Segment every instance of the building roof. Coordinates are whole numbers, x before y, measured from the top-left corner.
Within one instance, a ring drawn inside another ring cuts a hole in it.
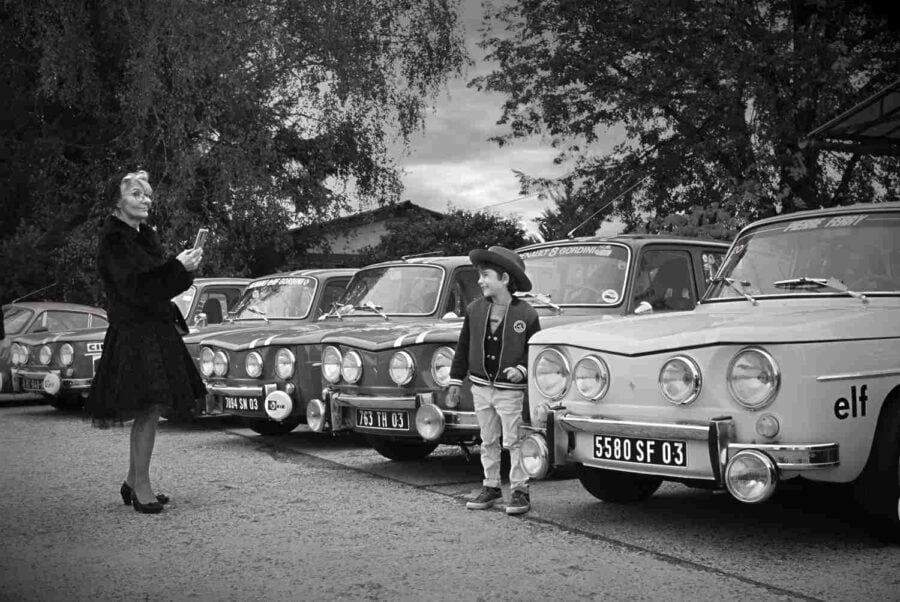
[[[805,141],[822,149],[863,154],[900,156],[900,78],[881,90],[809,133]]]

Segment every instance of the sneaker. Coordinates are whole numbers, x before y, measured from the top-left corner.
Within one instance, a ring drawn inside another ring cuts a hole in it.
[[[510,515],[514,515],[526,513],[530,510],[530,500],[529,493],[517,490],[512,492],[510,503],[506,507],[506,513]]]
[[[466,505],[467,509],[488,509],[495,505],[497,502],[502,500],[502,493],[500,488],[490,487],[484,486],[479,494],[474,500],[468,501]]]

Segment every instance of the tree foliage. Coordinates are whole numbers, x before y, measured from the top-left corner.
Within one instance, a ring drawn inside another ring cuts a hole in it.
[[[422,126],[424,113],[450,74],[459,73],[466,60],[455,0],[347,0],[322,2],[318,0],[135,0],[125,3],[114,0],[4,0],[0,5],[0,45],[5,60],[0,65],[0,107],[6,119],[0,138],[0,297],[8,299],[57,279],[56,298],[96,302],[93,244],[101,218],[110,212],[103,195],[109,177],[139,168],[149,171],[155,191],[151,222],[172,252],[191,240],[200,225],[213,230],[203,273],[249,275],[273,269],[272,260],[292,251],[286,227],[331,216],[356,204],[390,201],[399,195],[398,171],[386,150],[393,134],[406,138]]]
[[[471,249],[496,245],[514,249],[531,242],[516,219],[502,216],[486,211],[469,211],[451,208],[447,213],[439,215],[429,215],[416,221],[391,224],[378,245],[365,249],[361,254],[375,261],[383,261],[425,252],[441,255],[467,255]]]
[[[500,67],[474,82],[477,87],[506,94],[502,120],[510,129],[496,140],[502,145],[526,136],[546,135],[559,150],[558,161],[571,163],[572,171],[559,182],[547,183],[523,178],[523,187],[554,184],[568,197],[589,201],[588,215],[629,189],[613,208],[633,229],[678,230],[676,215],[729,236],[742,222],[775,213],[896,196],[900,177],[897,157],[857,157],[825,152],[804,142],[804,135],[900,74],[900,39],[894,22],[868,2],[845,0],[757,0],[744,2],[693,0],[605,0],[599,3],[570,0],[496,1],[489,9],[483,46]]]

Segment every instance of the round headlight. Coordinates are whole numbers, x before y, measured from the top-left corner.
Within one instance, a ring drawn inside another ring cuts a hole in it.
[[[672,403],[682,405],[690,403],[696,399],[700,392],[702,384],[702,379],[700,371],[694,361],[685,356],[677,356],[667,361],[660,370],[659,379],[659,386],[665,398]]]
[[[245,369],[248,376],[252,378],[257,378],[262,374],[263,368],[263,362],[262,357],[258,352],[255,351],[248,353],[245,359]]]
[[[441,387],[445,387],[449,385],[450,375],[450,369],[455,352],[453,348],[445,346],[437,349],[432,356],[431,365],[431,374],[435,384]]]
[[[200,366],[201,375],[208,377],[212,375],[214,368],[213,369],[214,352],[208,347],[202,347],[200,354],[200,358],[199,362]]]
[[[52,351],[49,345],[43,345],[40,349],[38,358],[40,363],[43,365],[47,365],[50,364],[52,357]]]
[[[325,419],[326,409],[324,403],[317,399],[313,399],[307,404],[306,411],[307,425],[313,432],[323,432],[325,427]]]
[[[415,363],[412,356],[407,351],[399,351],[392,356],[389,363],[389,373],[391,378],[394,383],[401,386],[407,384],[412,381],[415,373]]]
[[[565,393],[570,375],[569,363],[563,354],[554,349],[545,349],[538,354],[534,362],[533,377],[539,392],[551,399],[557,399]]]
[[[757,503],[762,502],[769,498],[774,492],[778,482],[778,474],[776,465],[767,455],[757,450],[741,450],[727,464],[725,472],[726,485],[730,493],[740,501],[747,503]]]
[[[605,362],[601,358],[591,355],[583,358],[576,363],[573,372],[573,382],[576,389],[582,396],[592,400],[599,400],[607,393],[610,381],[610,377],[608,368]]]
[[[343,355],[341,363],[341,374],[345,381],[352,384],[358,382],[362,375],[362,359],[358,352],[354,351],[349,351]]]
[[[427,403],[419,407],[416,413],[415,422],[417,431],[420,436],[427,441],[435,441],[439,440],[444,431],[445,425],[445,421],[442,410],[433,404]]]
[[[228,370],[228,357],[226,353],[220,350],[215,352],[213,359],[213,372],[218,376],[224,376]]]
[[[522,440],[520,448],[521,452],[520,457],[520,464],[522,469],[531,477],[535,479],[541,479],[545,477],[549,470],[549,450],[545,438],[541,435],[537,433],[531,433]]]
[[[288,379],[293,376],[295,367],[295,356],[289,349],[283,348],[277,352],[275,360],[275,371],[277,376],[282,379]]]
[[[728,389],[737,402],[748,409],[757,410],[765,407],[774,400],[780,385],[780,374],[777,365],[771,355],[759,348],[745,348],[735,355],[728,366],[727,379]]]
[[[59,361],[62,366],[68,366],[72,364],[74,359],[74,349],[70,343],[64,343],[60,348],[58,352],[59,356]]]
[[[11,356],[10,360],[13,365],[24,365],[27,361],[27,357],[28,353],[27,348],[17,343],[11,346]]]
[[[336,347],[328,346],[323,349],[322,358],[322,370],[323,376],[327,382],[336,383],[340,381],[342,358],[340,351]]]

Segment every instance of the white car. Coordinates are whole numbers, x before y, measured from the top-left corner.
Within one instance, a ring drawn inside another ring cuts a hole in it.
[[[664,480],[729,491],[740,502],[757,503],[768,499],[782,481],[799,478],[832,483],[852,483],[861,504],[898,536],[900,529],[900,203],[882,203],[831,208],[772,217],[750,225],[740,232],[709,289],[696,310],[544,329],[531,339],[529,354],[529,395],[533,423],[523,443],[523,466],[536,479],[554,467],[576,464],[582,485],[597,498],[610,502],[635,502],[651,496]]]

